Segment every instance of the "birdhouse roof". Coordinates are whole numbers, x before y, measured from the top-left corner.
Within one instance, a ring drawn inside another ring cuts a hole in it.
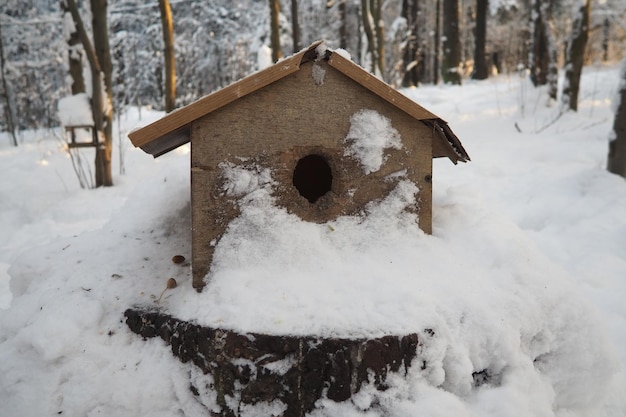
[[[332,67],[400,110],[432,127],[435,132],[433,146],[433,157],[448,157],[453,163],[470,161],[469,157],[459,140],[445,121],[396,90],[338,52],[325,47],[323,41],[318,41],[307,48],[265,69],[252,74],[224,88],[207,95],[188,105],[172,112],[160,119],[142,128],[134,130],[128,135],[133,145],[156,157],[166,153],[190,141],[191,127],[192,122],[241,98],[273,83],[299,70],[302,64],[313,61],[324,60]]]

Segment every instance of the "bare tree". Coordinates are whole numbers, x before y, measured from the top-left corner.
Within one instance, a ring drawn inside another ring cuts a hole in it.
[[[113,141],[112,133],[113,121],[112,76],[112,64],[108,34],[107,7],[107,0],[91,0],[92,24],[93,39],[95,52],[100,65],[104,80],[103,107],[103,114],[104,151],[96,153],[96,159],[100,154],[101,162],[96,164],[102,166],[100,178],[98,178],[98,170],[96,170],[96,186],[113,186],[111,164]]]
[[[532,0],[531,7],[531,42],[529,54],[530,77],[533,85],[537,86],[549,84],[549,89],[548,94],[552,99],[556,99],[557,95],[558,70],[557,61],[557,55],[555,41],[552,32],[551,0]]]
[[[282,57],[282,53],[280,41],[280,27],[279,23],[280,5],[279,0],[269,0],[270,12],[270,25],[271,35],[270,37],[272,53],[272,58],[273,62],[277,62]]]
[[[347,48],[347,39],[348,35],[347,24],[347,0],[341,0],[339,4],[340,20],[341,24],[339,30],[339,42],[340,48],[345,49]]]
[[[531,0],[530,22],[531,30],[531,44],[529,50],[529,58],[530,78],[534,86],[545,85],[547,82],[547,76],[549,60],[548,59],[548,51],[547,42],[545,38],[544,24],[545,18],[543,15],[544,10],[541,6],[542,4],[541,0]]]
[[[565,77],[564,81],[562,99],[564,106],[577,112],[580,81],[584,60],[584,55],[589,33],[589,27],[591,0],[583,0],[575,11],[571,36],[568,41],[565,68]]]
[[[75,0],[65,0],[90,65],[92,84],[91,106],[94,119],[94,126],[102,144],[96,148],[95,168],[96,186],[109,186],[113,185],[111,169],[112,137],[112,116],[113,112],[112,105],[111,82],[111,63],[108,45],[108,32],[106,24],[106,0],[92,0],[92,6],[94,45],[90,40],[86,31]],[[100,43],[106,42],[106,46]]]
[[[603,21],[602,40],[602,52],[603,50],[602,61],[607,62],[609,58],[609,54],[610,25],[610,21],[608,17],[605,17]]]
[[[626,57],[622,62],[620,74],[621,81],[619,90],[616,95],[617,103],[615,117],[609,145],[608,161],[607,166],[608,171],[626,178]]]
[[[472,79],[483,80],[488,78],[489,73],[488,69],[485,49],[486,45],[486,40],[487,18],[489,2],[488,0],[476,0],[476,18],[475,37],[474,60],[474,69],[472,75]]]
[[[292,27],[293,49],[294,53],[298,52],[302,48],[301,44],[300,35],[299,19],[298,6],[298,0],[291,0],[291,5]]]
[[[459,0],[443,0],[443,48],[442,77],[444,82],[459,85],[461,84],[461,75],[460,71],[461,57],[461,48],[459,24],[460,24],[460,7]]]
[[[15,126],[13,116],[13,107],[11,101],[11,97],[8,89],[8,85],[6,79],[6,72],[3,41],[2,32],[2,26],[0,23],[0,74],[2,85],[3,94],[5,109],[5,114],[7,123],[7,127],[11,135],[13,145],[17,146],[18,144],[15,131]]]
[[[403,54],[403,59],[404,75],[402,84],[404,87],[417,86],[421,80],[419,76],[418,66],[420,63],[419,57],[420,53],[419,47],[420,43],[418,27],[419,5],[419,0],[403,0],[401,14],[407,23],[406,38]]]
[[[434,43],[433,66],[433,81],[436,86],[439,82],[439,67],[441,51],[440,45],[441,35],[441,23],[440,25],[441,17],[440,18],[441,10],[441,0],[436,0],[435,5],[435,26]]]
[[[174,36],[173,19],[169,0],[159,0],[159,5],[163,35],[165,68],[165,111],[170,112],[175,109],[176,93],[176,70],[175,61]]]
[[[374,31],[376,38],[378,65],[381,77],[385,77],[385,28],[382,13],[382,6],[383,0],[370,0],[370,11],[371,11],[374,24]]]
[[[367,48],[371,61],[371,72],[382,77],[384,73],[384,28],[380,22],[381,12],[381,4],[380,0],[361,0],[361,12],[363,27],[368,43]]]
[[[69,72],[72,79],[71,90],[73,95],[85,92],[85,82],[83,74],[83,52],[80,38],[76,29],[75,25],[70,26],[66,24],[64,28],[69,29],[69,33],[65,33],[66,40],[68,45],[68,56]],[[61,5],[64,19],[71,18],[71,14],[66,2],[62,0]]]
[[[368,0],[361,0],[361,15],[363,23],[363,29],[367,39],[367,50],[371,60],[371,67],[370,72],[376,73],[376,68],[378,60],[376,55],[377,55],[378,48],[376,46],[376,38],[373,31],[373,19],[369,8],[369,4]]]

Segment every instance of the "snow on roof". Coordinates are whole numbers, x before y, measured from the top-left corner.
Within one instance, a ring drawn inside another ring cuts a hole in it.
[[[89,98],[86,93],[81,93],[61,98],[58,102],[58,116],[63,126],[90,126],[94,124],[94,121],[89,101]]]

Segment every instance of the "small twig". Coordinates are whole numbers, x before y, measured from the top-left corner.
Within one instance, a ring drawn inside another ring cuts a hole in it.
[[[555,124],[561,117],[566,112],[560,111],[559,113],[553,120],[542,127],[535,131],[537,134],[542,132],[548,128],[549,127]]]
[[[581,128],[581,130],[586,130],[598,125],[599,125],[606,122],[607,120],[607,118],[604,118],[604,119],[597,121]]]

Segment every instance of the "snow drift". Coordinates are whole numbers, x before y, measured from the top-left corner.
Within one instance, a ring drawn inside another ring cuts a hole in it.
[[[368,337],[417,331],[428,335],[408,375],[390,378],[387,392],[365,387],[349,402],[322,401],[311,416],[615,416],[625,416],[623,364],[626,360],[626,314],[623,307],[626,234],[626,188],[622,179],[605,173],[606,135],[610,128],[609,97],[615,85],[600,80],[617,80],[614,70],[595,69],[585,77],[602,77],[582,85],[587,89],[578,115],[566,115],[550,127],[540,130],[553,116],[549,108],[521,115],[518,93],[526,81],[502,77],[461,87],[429,87],[406,92],[450,121],[472,154],[473,163],[457,167],[435,163],[433,236],[423,234],[416,225],[414,215],[401,210],[420,195],[416,185],[403,180],[387,198],[373,202],[360,216],[342,217],[324,224],[307,223],[273,204],[271,172],[231,172],[228,191],[238,196],[242,212],[217,244],[210,284],[201,295],[192,289],[188,264],[173,264],[172,255],[190,255],[188,157],[186,146],[155,161],[140,152],[127,152],[128,175],[116,178],[116,187],[89,191],[77,189],[70,164],[55,142],[38,133],[15,150],[3,144],[0,153],[5,181],[1,182],[0,280],[11,293],[0,311],[0,416],[83,415],[152,416],[201,416],[216,408],[209,378],[191,365],[178,362],[161,340],[140,341],[123,323],[122,312],[133,305],[158,307],[183,320],[242,331]],[[180,285],[166,292],[159,305],[154,302],[172,276]],[[206,387],[196,395],[189,389],[190,384]],[[130,116],[123,130],[139,122]],[[281,409],[268,405],[266,416]],[[241,409],[241,416],[260,411]]]

